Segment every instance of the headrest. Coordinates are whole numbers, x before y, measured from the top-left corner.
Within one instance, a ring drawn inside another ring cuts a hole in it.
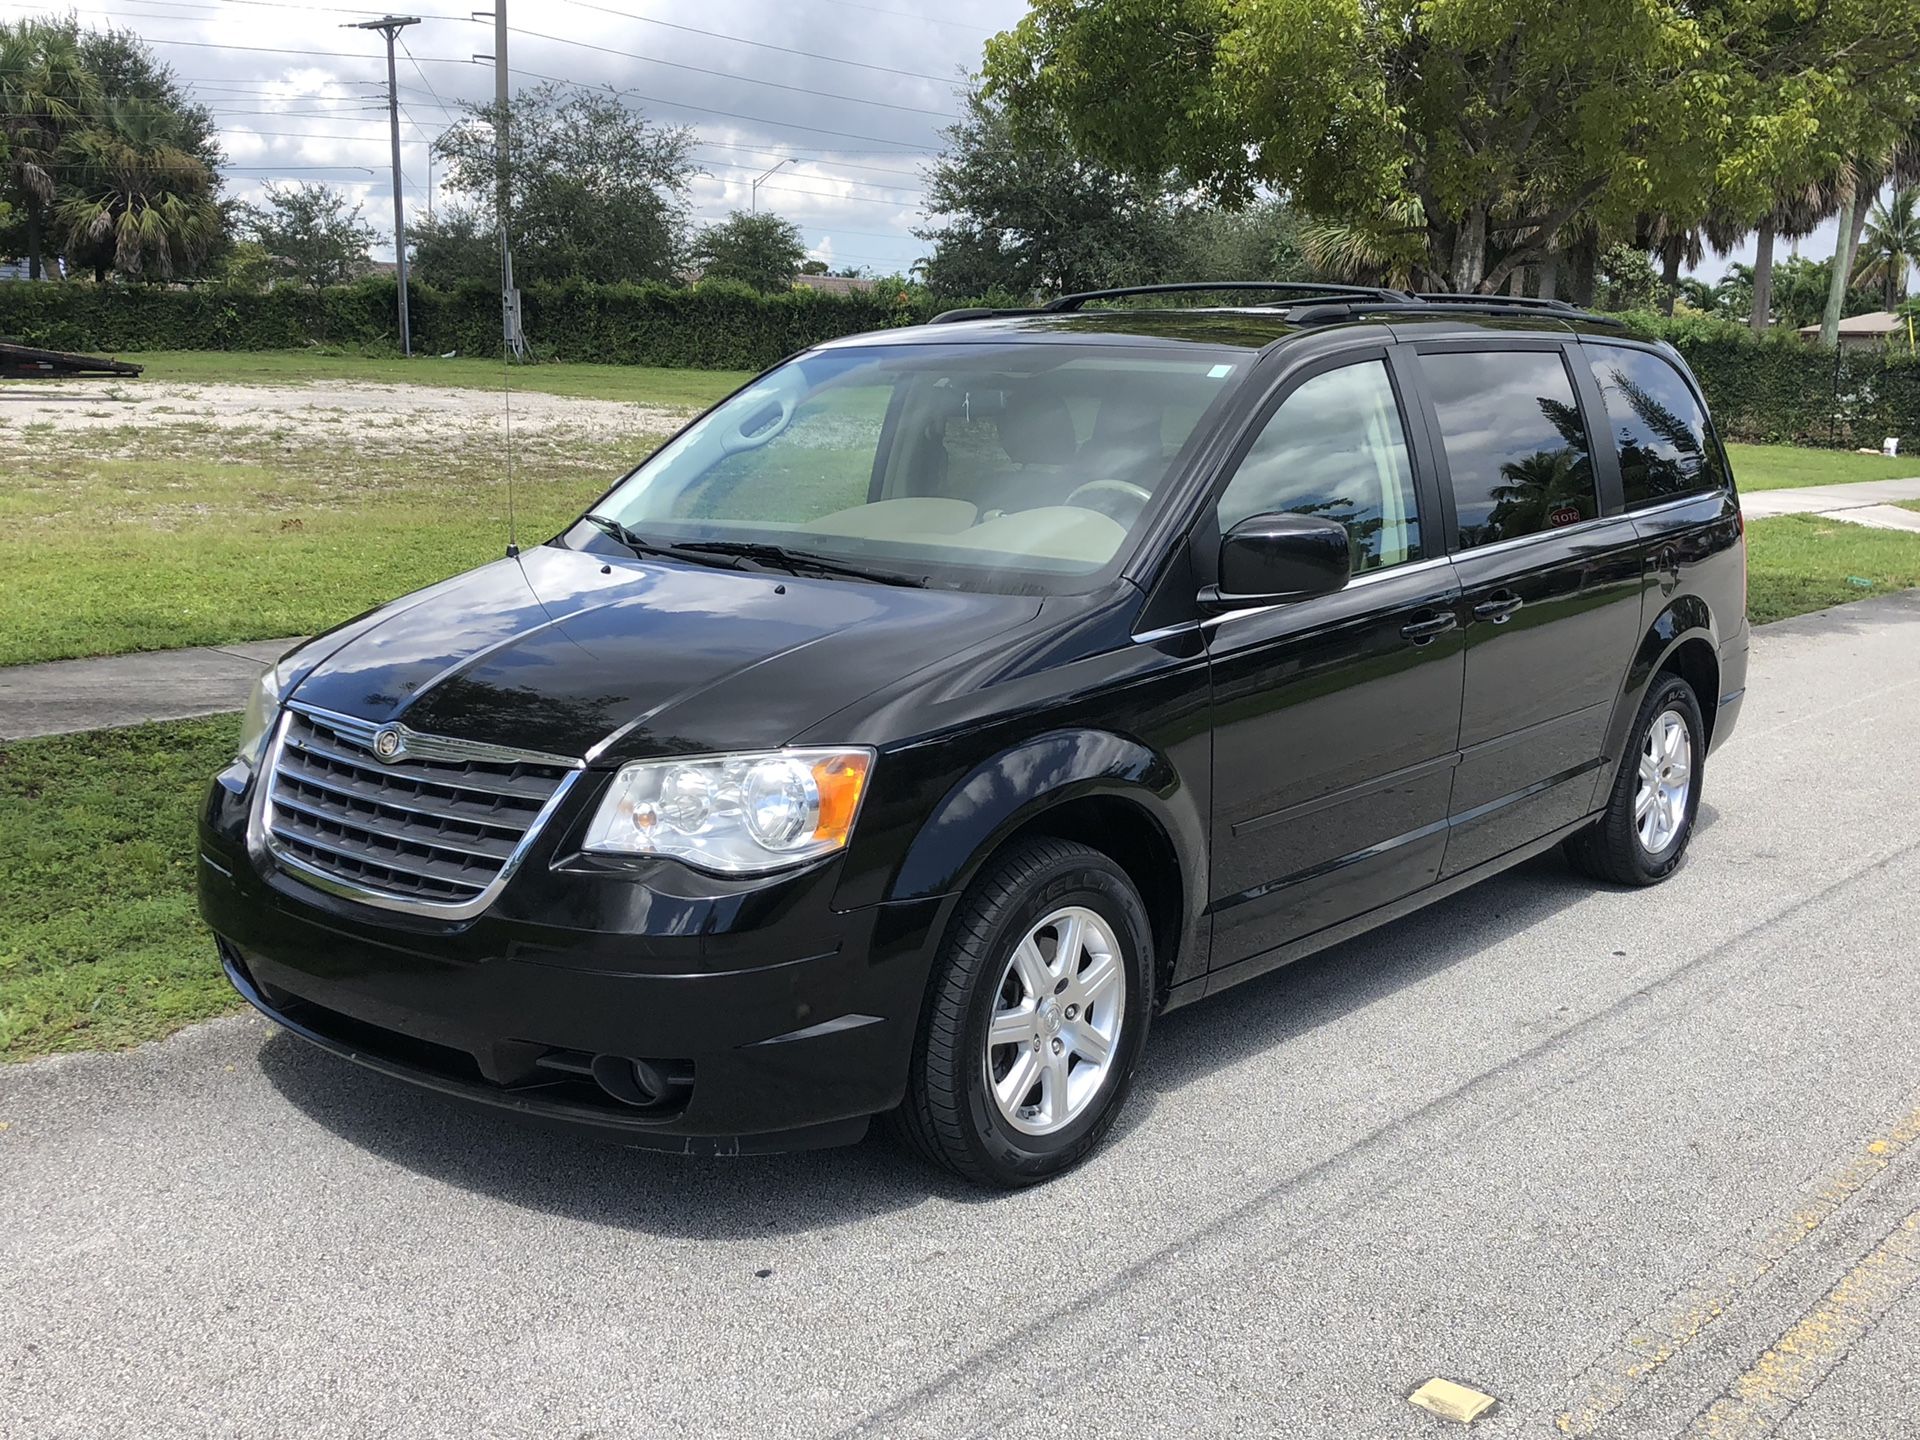
[[[1056,394],[1028,392],[1008,395],[1005,411],[996,420],[1001,445],[1010,459],[1022,464],[1060,465],[1071,461],[1076,454],[1077,442],[1070,411],[1063,400]]]
[[[1148,399],[1112,397],[1102,404],[1095,420],[1093,432],[1083,449],[1090,453],[1111,453],[1117,451],[1134,451],[1159,456],[1162,443],[1162,408]]]

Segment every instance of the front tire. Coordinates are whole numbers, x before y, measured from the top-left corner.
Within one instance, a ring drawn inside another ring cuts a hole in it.
[[[895,1129],[923,1156],[984,1187],[1015,1188],[1044,1181],[1075,1165],[1096,1147],[1117,1116],[1143,1044],[1151,1011],[1153,964],[1151,934],[1145,908],[1128,877],[1109,857],[1087,846],[1055,839],[1027,841],[994,862],[964,895],[935,968],[904,1101],[894,1118]]]
[[[1690,684],[1669,672],[1660,673],[1643,703],[1600,822],[1566,841],[1566,854],[1575,868],[1592,877],[1625,885],[1650,885],[1665,879],[1677,868],[1689,843],[1697,811],[1705,751],[1705,728],[1699,703]]]

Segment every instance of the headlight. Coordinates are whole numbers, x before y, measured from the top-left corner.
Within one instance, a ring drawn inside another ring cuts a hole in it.
[[[259,678],[250,695],[243,717],[240,739],[235,758],[250,770],[257,769],[265,748],[268,737],[279,714],[282,680],[277,665],[265,671]]]
[[[868,750],[802,750],[798,749],[681,760],[644,761],[627,765],[617,773],[587,832],[583,848],[592,852],[669,857],[722,874],[759,874],[791,866],[844,848],[860,807],[874,755]]]

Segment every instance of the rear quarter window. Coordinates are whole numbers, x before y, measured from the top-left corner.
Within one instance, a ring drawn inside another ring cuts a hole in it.
[[[1590,445],[1566,363],[1558,349],[1548,350],[1482,350],[1421,354],[1420,363],[1431,393],[1457,513],[1459,548],[1466,549],[1565,527],[1595,518],[1599,512]]]
[[[1618,456],[1627,508],[1632,509],[1726,488],[1727,482],[1721,455],[1708,432],[1707,417],[1689,386],[1672,364],[1656,353],[1614,346],[1588,346],[1589,362],[1602,395]]]

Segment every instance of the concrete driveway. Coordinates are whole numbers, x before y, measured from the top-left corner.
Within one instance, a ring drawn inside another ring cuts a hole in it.
[[[1920,602],[1898,596],[1771,628],[1758,640],[1742,732],[1710,763],[1700,834],[1680,875],[1656,892],[1626,893],[1577,882],[1552,858],[1158,1025],[1131,1111],[1104,1154],[1061,1184],[993,1197],[935,1179],[886,1147],[732,1163],[686,1162],[593,1147],[481,1119],[363,1072],[241,1017],[129,1054],[61,1059],[0,1072],[0,1433],[10,1436],[1281,1435],[1396,1438],[1458,1431],[1405,1399],[1432,1375],[1467,1381],[1499,1400],[1474,1433],[1878,1437],[1920,1434],[1920,790]]]

